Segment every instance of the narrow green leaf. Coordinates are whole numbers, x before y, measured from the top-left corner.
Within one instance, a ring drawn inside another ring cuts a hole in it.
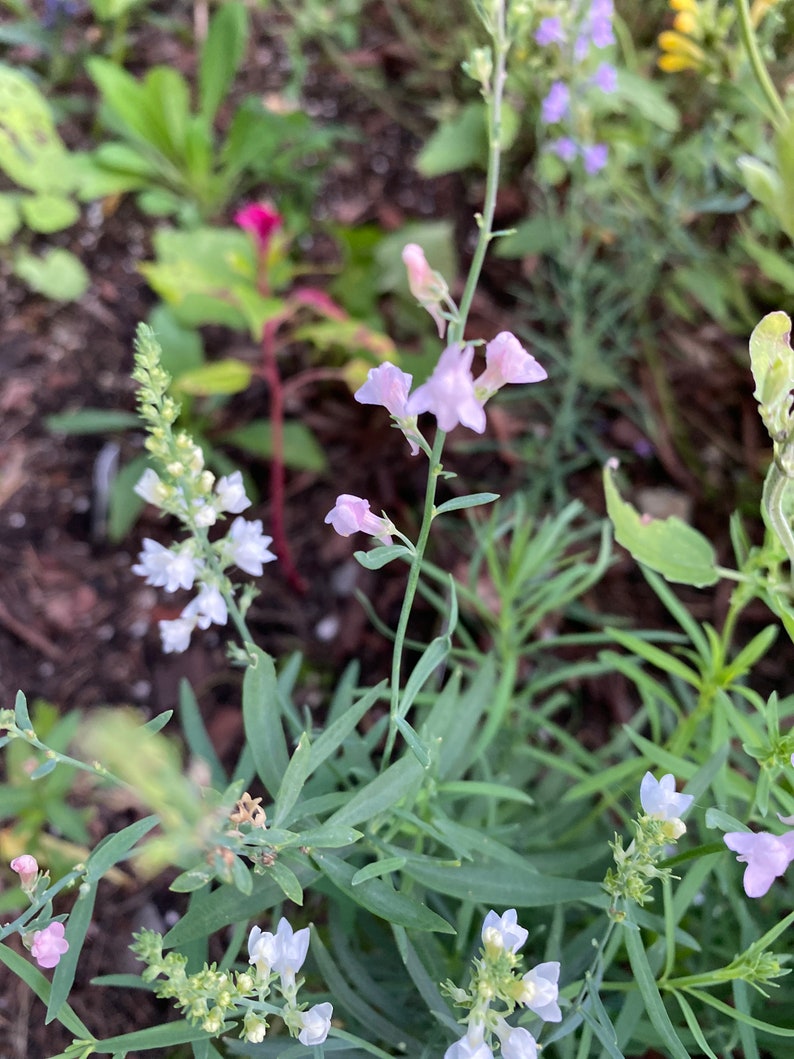
[[[481,781],[469,781],[463,780],[442,783],[438,785],[438,791],[447,795],[467,797],[480,796],[496,800],[516,801],[528,805],[533,805],[534,801],[526,792],[504,784]]]
[[[667,1052],[668,1059],[690,1059],[689,1055],[679,1038],[666,1010],[646,954],[640,931],[632,926],[624,927],[624,940],[635,981],[644,1000],[646,1011],[652,1024],[660,1036]]]
[[[397,717],[396,726],[402,735],[405,741],[423,768],[428,768],[431,762],[431,755],[429,749],[409,723],[404,717]]]
[[[16,977],[23,981],[42,1002],[48,1005],[52,992],[51,983],[27,958],[17,953],[4,944],[0,942],[0,961],[8,967]],[[68,1004],[63,1003],[54,1017],[78,1039],[93,1040],[93,1035]]]
[[[68,996],[73,984],[77,966],[91,919],[96,897],[96,883],[90,883],[86,881],[80,885],[78,897],[65,924],[65,939],[69,945],[68,951],[62,956],[55,969],[50,997],[44,1024],[49,1024],[52,1020],[59,1017],[59,1013]]]
[[[21,690],[17,692],[15,703],[15,722],[18,728],[24,731],[33,731],[33,726],[28,711],[26,695]]]
[[[255,654],[255,660],[245,671],[242,697],[244,725],[248,744],[251,749],[259,776],[273,798],[277,793],[289,763],[289,756],[280,713],[275,667],[272,658],[258,648],[251,648]]]
[[[198,75],[200,110],[207,128],[211,127],[217,110],[227,94],[244,55],[248,36],[248,20],[245,4],[226,0],[213,17],[201,52]]]
[[[337,751],[371,707],[378,700],[387,683],[382,681],[355,703],[346,708],[333,722],[324,729],[311,745],[311,753],[309,767],[309,774],[316,772],[320,765]]]
[[[678,676],[692,686],[698,688],[702,682],[699,674],[669,652],[661,649],[639,637],[611,627],[608,632],[617,642],[658,668],[673,675]]]
[[[673,995],[678,1003],[687,1024],[694,1037],[696,1042],[708,1059],[719,1059],[711,1049],[708,1044],[694,1012],[685,997],[678,991],[674,990]]]
[[[54,771],[58,763],[55,758],[49,758],[44,761],[35,769],[30,773],[29,778],[34,781],[45,777]]]
[[[181,393],[198,396],[232,395],[246,390],[250,384],[253,372],[252,365],[235,358],[224,358],[187,371],[173,380],[172,389],[177,394]]]
[[[173,715],[174,711],[170,709],[162,712],[151,719],[142,726],[144,730],[154,733],[160,732],[169,722]]]
[[[712,1007],[728,1018],[776,1036],[787,1038],[794,1038],[794,1028],[778,1026],[756,1018],[744,1012],[739,1011],[703,990],[685,989],[687,994]]]
[[[301,736],[297,746],[289,762],[278,791],[273,812],[273,826],[280,827],[299,798],[309,774],[311,758],[311,745],[308,734],[304,732]]]
[[[73,412],[49,416],[44,420],[48,429],[55,432],[73,435],[101,434],[132,429],[141,429],[141,420],[135,413],[111,409],[85,408]]]
[[[432,673],[444,662],[451,648],[451,641],[449,635],[443,635],[432,640],[420,657],[408,678],[400,698],[399,707],[400,716],[405,716],[419,693]]]
[[[179,710],[181,726],[188,746],[192,754],[206,763],[210,770],[212,785],[221,790],[227,783],[226,774],[209,737],[193,690],[187,678],[182,678],[179,687]]]
[[[377,878],[395,871],[399,871],[406,863],[406,858],[403,856],[395,856],[375,861],[356,871],[351,880],[351,884],[353,887],[357,886],[371,878]]]
[[[411,940],[403,927],[392,924],[392,929],[402,961],[428,1009],[441,1023],[454,1032],[459,1032],[458,1024],[447,1002],[439,990],[436,979],[427,970]]]
[[[120,1051],[124,1053],[130,1050],[142,1051],[160,1048],[172,1048],[177,1045],[203,1039],[209,1035],[199,1026],[192,1025],[185,1020],[169,1023],[108,1038],[97,1043],[94,1047],[95,1054],[109,1054]],[[227,1023],[226,1028],[231,1028],[231,1024]]]
[[[283,861],[277,860],[268,868],[268,873],[289,900],[301,907],[303,903],[303,889],[297,876]]]
[[[98,882],[109,869],[127,857],[135,844],[155,827],[159,821],[158,816],[150,815],[103,839],[91,853],[86,863],[86,877],[89,882]]]
[[[434,516],[458,510],[466,509],[494,502],[500,498],[500,494],[488,492],[483,492],[460,497],[456,497],[444,502],[435,509]]]
[[[455,930],[446,920],[412,898],[398,891],[381,879],[371,879],[354,887],[351,882],[355,872],[350,865],[328,853],[316,853],[312,856],[317,865],[336,887],[353,900],[357,904],[390,923],[416,930],[454,934]]]
[[[369,552],[359,550],[354,553],[354,557],[359,564],[369,570],[378,570],[397,558],[411,558],[411,553],[408,548],[403,545],[385,545],[377,547]]]
[[[356,826],[367,821],[398,804],[402,799],[418,790],[424,778],[424,769],[414,756],[404,756],[356,792],[345,805],[327,820],[327,824]]]

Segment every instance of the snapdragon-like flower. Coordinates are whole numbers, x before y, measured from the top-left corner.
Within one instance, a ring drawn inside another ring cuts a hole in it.
[[[69,949],[69,943],[64,939],[65,929],[61,922],[53,922],[47,927],[34,933],[31,948],[31,953],[41,968],[53,968],[59,963],[60,959]]]
[[[204,631],[211,624],[226,625],[228,617],[227,604],[222,594],[215,585],[203,585],[198,595],[182,610],[182,617],[186,619],[195,619],[195,624]]]
[[[35,888],[35,884],[38,878],[39,868],[36,859],[31,855],[27,854],[23,854],[11,860],[10,865],[11,870],[18,874],[21,888],[25,893],[30,894]]]
[[[534,35],[536,41],[541,47],[545,47],[551,44],[555,44],[559,45],[565,42],[566,36],[562,21],[559,17],[554,16],[542,18]]]
[[[608,160],[608,149],[607,145],[600,143],[588,145],[583,147],[581,152],[585,170],[588,174],[593,175],[606,167]]]
[[[441,312],[441,306],[448,296],[448,286],[442,275],[429,267],[422,247],[417,244],[410,243],[405,246],[401,255],[407,271],[410,291],[422,307],[426,309],[436,323],[439,337],[443,337],[446,329],[446,321]]]
[[[139,562],[131,568],[133,572],[145,578],[147,584],[164,588],[168,592],[174,592],[181,588],[189,589],[193,586],[199,567],[195,558],[193,542],[188,540],[176,548],[168,548],[146,537],[143,541],[143,550],[139,555]]]
[[[181,617],[173,620],[159,620],[158,625],[161,638],[161,645],[164,653],[181,653],[188,649],[191,636],[196,626],[196,619]]]
[[[299,1042],[307,1046],[318,1045],[324,1043],[331,1027],[331,1019],[333,1012],[333,1007],[331,1003],[325,1002],[313,1006],[304,1012],[300,1012],[300,1017],[302,1028],[298,1035]]]
[[[591,80],[592,84],[605,94],[613,94],[617,89],[617,72],[615,68],[612,64],[605,62],[601,62]]]
[[[331,525],[340,536],[348,536],[356,532],[365,532],[387,545],[393,543],[390,534],[394,527],[388,519],[374,515],[367,500],[350,494],[341,494],[337,498],[334,508],[326,515],[324,522]]]
[[[466,1034],[448,1048],[444,1055],[444,1059],[493,1059],[493,1053],[486,1043],[484,1037],[484,1025],[478,1021],[470,1024]]]
[[[541,117],[543,123],[549,125],[559,123],[569,113],[570,97],[570,90],[564,82],[557,81],[552,85],[547,95],[542,102]]]
[[[547,372],[521,345],[518,339],[511,332],[500,332],[493,340],[486,345],[486,369],[475,382],[475,392],[479,400],[484,403],[506,384],[534,383],[547,379]]]
[[[517,923],[517,913],[515,909],[509,909],[499,916],[494,910],[490,910],[484,920],[481,934],[481,938],[486,950],[506,950],[515,954],[524,945],[528,936],[528,931]]]
[[[471,371],[474,349],[467,345],[462,348],[456,343],[444,349],[430,378],[409,397],[406,409],[411,416],[427,411],[435,414],[440,430],[448,432],[460,423],[479,433],[484,433],[486,422],[485,412],[475,393],[473,377]]]
[[[225,542],[226,550],[231,562],[250,575],[259,577],[263,572],[263,564],[273,561],[277,558],[267,547],[272,543],[272,537],[264,535],[262,522],[258,520],[248,521],[240,516],[233,521]]]
[[[560,962],[553,961],[539,964],[523,975],[520,986],[514,994],[517,1002],[527,1007],[546,1022],[560,1022],[562,1017],[558,1002],[558,985],[560,970]]]
[[[548,142],[547,146],[547,150],[554,154],[563,161],[569,164],[575,160],[579,153],[579,147],[573,139],[564,135]]]
[[[227,476],[221,477],[216,484],[215,491],[220,511],[237,514],[251,506],[251,500],[246,496],[242,473],[238,470]]]
[[[755,898],[765,895],[770,888],[775,878],[782,876],[794,858],[794,830],[780,836],[765,832],[756,833],[742,832],[732,832],[724,834],[723,839],[727,847],[738,854],[737,861],[748,864],[743,879],[743,887],[748,897]]]
[[[418,435],[417,418],[408,414],[407,407],[408,397],[413,377],[387,361],[378,366],[369,370],[366,382],[355,392],[354,397],[357,402],[385,407],[407,439],[411,447],[412,455],[418,454],[419,446],[415,440]]]
[[[141,477],[133,488],[133,491],[148,503],[158,507],[162,505],[168,494],[168,489],[160,479],[156,472],[151,468],[147,468],[143,473]]]
[[[640,799],[642,807],[646,814],[656,819],[671,822],[673,833],[671,837],[678,839],[687,829],[679,817],[688,810],[694,800],[693,796],[676,793],[673,774],[665,774],[658,782],[650,772],[646,772],[641,782],[640,791]]]
[[[504,1018],[499,1018],[496,1027],[496,1032],[499,1037],[503,1059],[537,1059],[538,1054],[537,1043],[532,1035],[523,1027],[511,1027]]]

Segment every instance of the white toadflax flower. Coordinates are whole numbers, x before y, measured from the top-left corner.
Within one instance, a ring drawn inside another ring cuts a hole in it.
[[[191,636],[196,624],[195,620],[183,617],[172,620],[161,620],[159,624],[163,653],[183,653],[189,645]]]
[[[197,596],[182,610],[182,618],[191,619],[200,629],[207,629],[212,624],[225,625],[228,617],[227,606],[223,596],[216,586],[203,585]]]
[[[230,513],[238,514],[250,506],[251,502],[245,492],[241,471],[235,471],[230,475],[221,477],[215,487],[216,495],[220,510]]]
[[[331,1003],[326,1002],[314,1005],[306,1011],[300,1013],[302,1028],[298,1035],[299,1042],[307,1046],[318,1045],[324,1043],[331,1027],[331,1019],[333,1012],[333,1007]]]
[[[226,552],[234,564],[247,573],[253,576],[260,576],[263,572],[263,564],[273,561],[277,558],[268,548],[273,538],[264,534],[261,520],[248,521],[240,516],[234,520],[224,543]]]
[[[501,917],[493,910],[489,911],[484,920],[481,935],[483,943],[487,948],[492,947],[506,950],[515,953],[524,945],[528,936],[528,931],[517,923],[517,913],[515,909],[508,909]]]
[[[192,587],[197,574],[197,564],[192,551],[192,541],[170,550],[152,539],[146,538],[143,542],[143,550],[139,555],[139,562],[132,567],[133,572],[145,578],[146,583],[158,587],[164,587],[167,592],[173,592],[180,588],[188,589]]]
[[[641,782],[640,797],[642,808],[648,816],[663,821],[669,821],[671,825],[671,837],[677,839],[687,830],[680,816],[688,810],[694,800],[693,796],[676,793],[674,776],[666,773],[658,782],[650,772],[646,772]]]

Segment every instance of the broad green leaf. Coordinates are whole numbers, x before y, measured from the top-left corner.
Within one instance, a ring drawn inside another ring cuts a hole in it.
[[[357,904],[390,923],[409,929],[454,934],[454,928],[441,917],[417,901],[398,891],[381,879],[371,879],[356,886],[351,885],[356,871],[345,862],[327,853],[315,853],[312,858],[326,876],[345,894]]]
[[[226,0],[213,17],[201,53],[198,72],[199,108],[207,127],[211,126],[218,108],[226,97],[244,55],[248,37],[248,20],[245,5],[235,0]]]
[[[421,175],[428,178],[462,170],[475,165],[484,170],[488,155],[488,139],[485,108],[480,101],[467,104],[456,116],[443,122],[431,136],[416,159],[416,166]]]
[[[33,731],[31,719],[29,715],[26,696],[20,689],[16,694],[15,703],[15,722],[18,728],[24,731]]]
[[[794,380],[794,352],[790,345],[791,321],[786,313],[778,311],[766,315],[753,330],[750,339],[750,361],[755,384],[754,395],[758,403],[761,416],[773,441],[782,441],[794,429],[794,417],[791,410],[791,391]]]
[[[248,388],[253,372],[252,365],[235,358],[224,358],[184,372],[173,380],[172,389],[176,396],[182,393],[198,396],[231,395],[242,392]]]
[[[639,515],[632,505],[622,499],[615,485],[609,464],[604,467],[603,480],[608,514],[614,526],[616,540],[631,553],[637,561],[660,573],[669,581],[701,587],[716,583],[719,579],[714,551],[708,539],[693,528],[674,516],[663,519],[654,519]]]
[[[182,326],[167,305],[159,303],[149,315],[148,323],[154,332],[161,347],[160,365],[175,379],[184,374],[200,367],[205,361],[204,347],[201,335],[196,329]]]
[[[26,224],[35,232],[46,234],[59,231],[72,225],[79,219],[80,213],[79,207],[71,200],[60,195],[43,193],[35,195],[24,196],[19,199],[19,207]]]
[[[272,797],[276,795],[288,766],[289,758],[281,717],[275,668],[272,658],[260,649],[251,647],[255,654],[255,661],[246,668],[243,683],[243,717],[247,741],[251,749],[259,776]]]
[[[55,301],[71,301],[80,298],[88,288],[90,280],[89,276],[79,259],[68,250],[56,246],[39,256],[23,251],[18,251],[13,262],[13,270],[34,291]]]
[[[0,63],[0,169],[16,184],[36,193],[62,194],[73,188],[74,176],[68,153],[56,130],[49,104],[30,79],[20,71]]]
[[[299,420],[286,420],[283,426],[283,437],[284,447],[283,458],[286,466],[293,469],[320,472],[326,470],[327,460],[325,453],[309,427]],[[271,423],[267,420],[259,419],[223,434],[220,440],[253,455],[266,459],[272,458],[273,452]]]
[[[283,861],[277,860],[268,868],[268,874],[275,882],[283,892],[286,897],[294,903],[300,906],[303,904],[303,889],[297,876]]]

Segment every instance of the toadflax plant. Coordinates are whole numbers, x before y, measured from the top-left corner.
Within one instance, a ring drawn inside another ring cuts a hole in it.
[[[62,765],[81,775],[80,797],[104,802],[117,787],[140,816],[90,850],[76,847],[73,867],[60,876],[48,862],[46,833],[9,855],[7,921],[0,924],[0,961],[27,983],[72,1040],[59,1059],[152,1052],[182,1057],[341,1055],[443,1057],[447,1059],[621,1059],[644,1055],[785,1059],[790,1054],[792,990],[784,935],[794,923],[788,893],[794,818],[794,694],[758,685],[755,669],[783,627],[793,635],[791,510],[794,363],[788,316],[772,313],[750,339],[756,394],[773,449],[763,500],[767,537],[755,545],[737,518],[730,527],[737,568],[722,566],[711,543],[691,525],[638,512],[620,496],[614,462],[604,469],[606,504],[616,539],[633,554],[679,631],[672,639],[593,613],[591,588],[609,561],[608,533],[594,556],[582,504],[542,515],[486,492],[443,498],[445,436],[455,428],[484,433],[491,401],[504,386],[542,383],[546,371],[511,331],[468,335],[468,313],[493,230],[510,23],[504,0],[476,5],[490,42],[466,66],[479,83],[488,113],[489,168],[472,267],[459,298],[414,242],[402,254],[411,289],[439,335],[437,364],[420,384],[394,363],[373,367],[354,399],[382,407],[428,472],[422,515],[415,538],[374,498],[341,493],[324,521],[341,536],[366,533],[376,544],[355,556],[368,570],[403,562],[408,573],[396,629],[380,628],[394,643],[390,678],[370,687],[357,661],[347,667],[319,711],[306,705],[300,656],[276,661],[256,643],[245,617],[256,584],[237,585],[234,569],[256,580],[273,557],[262,522],[245,518],[250,506],[239,471],[214,479],[192,437],[179,431],[154,333],[138,330],[135,373],[153,468],[138,482],[138,493],[182,526],[177,542],[146,540],[134,568],[154,588],[190,594],[159,627],[164,652],[180,652],[210,624],[234,628],[245,741],[235,762],[220,761],[187,681],[176,704],[187,753],[163,732],[173,711],[146,717],[121,708],[93,712],[76,726],[71,745],[37,733],[23,693],[0,713],[0,745],[23,753],[31,786]],[[152,880],[165,870],[180,913],[165,934],[139,922],[129,943],[140,974],[114,973],[104,985],[149,990],[176,1009],[159,1024],[110,1038],[84,1022],[68,1001],[84,949],[98,943],[92,923],[102,880]],[[435,564],[429,543],[437,517],[468,511],[476,543],[457,581]],[[620,675],[635,705],[631,719],[593,739],[588,681],[601,674]],[[606,48],[608,4],[576,5],[578,22],[561,22],[559,3],[538,4],[539,32],[553,48],[585,18],[589,43]],[[679,583],[707,590],[728,583],[724,620],[699,622],[675,593]],[[739,617],[760,598],[776,620],[747,640],[740,636]],[[417,640],[411,612],[419,594],[439,613],[435,636]],[[258,209],[240,218],[266,252],[276,214]]]

